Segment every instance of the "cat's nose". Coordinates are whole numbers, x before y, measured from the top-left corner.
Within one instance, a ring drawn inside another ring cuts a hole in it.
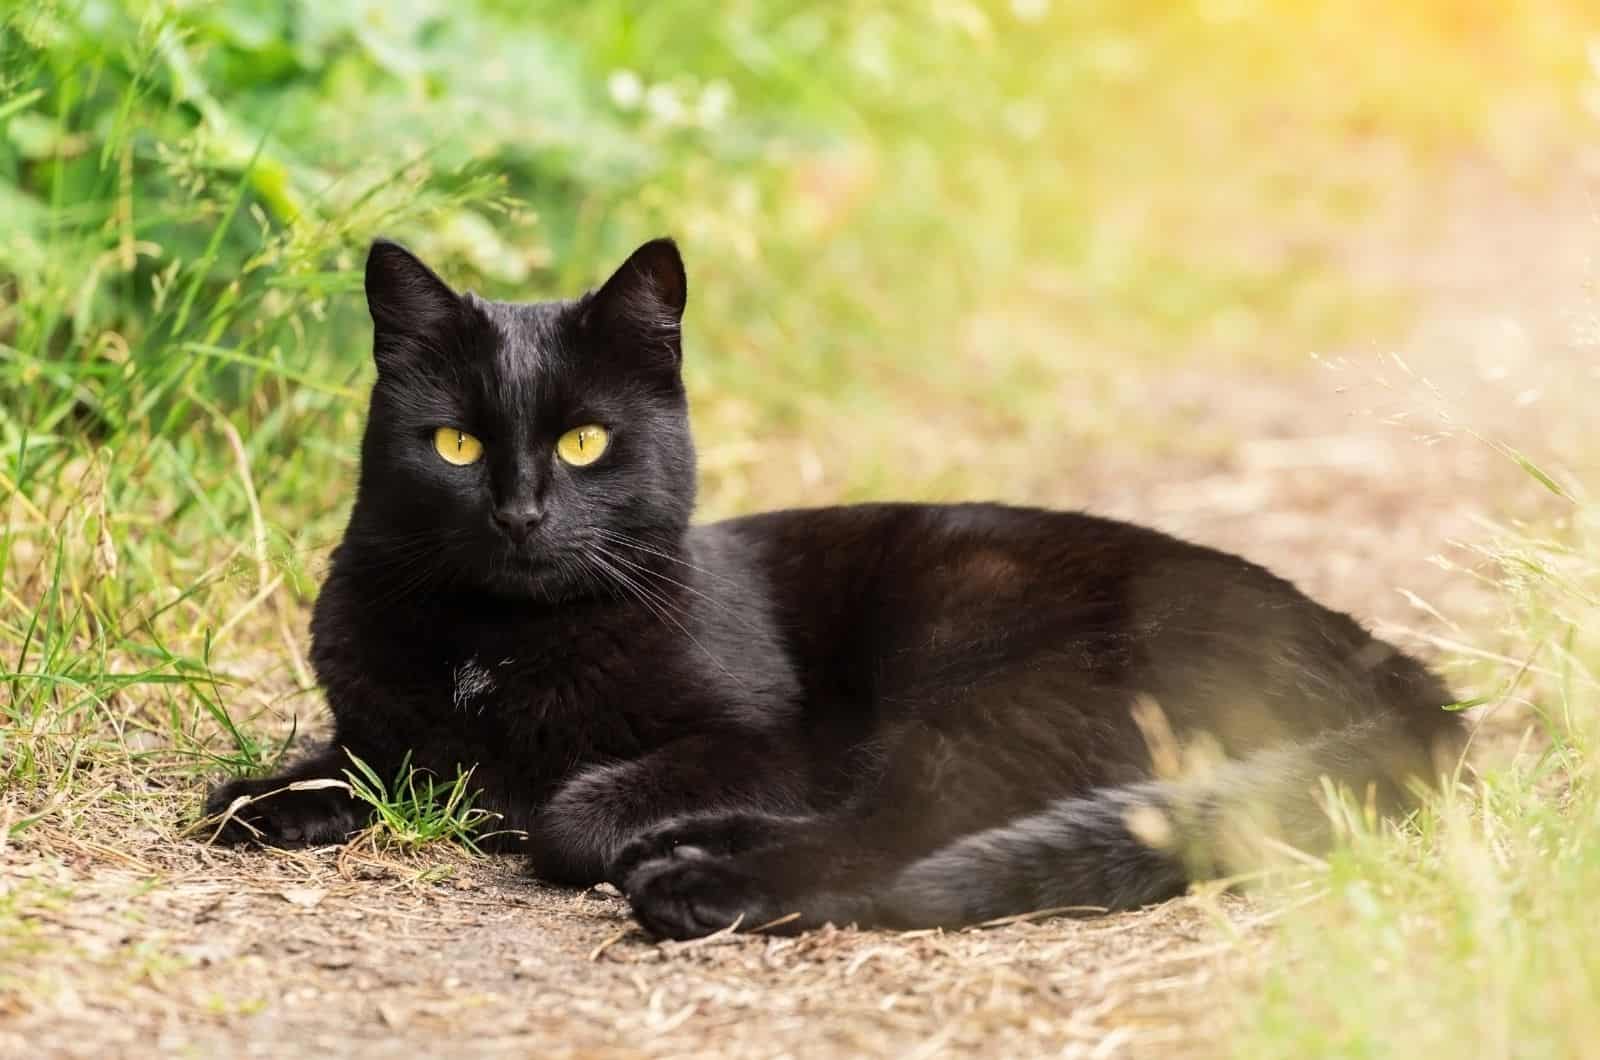
[[[536,505],[521,505],[496,508],[493,513],[494,522],[511,538],[518,541],[525,540],[543,520],[545,516],[543,508]]]

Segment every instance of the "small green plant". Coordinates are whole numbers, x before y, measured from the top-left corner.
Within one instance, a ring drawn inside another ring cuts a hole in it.
[[[429,771],[413,767],[408,752],[392,783],[387,785],[371,766],[347,751],[354,769],[345,771],[353,796],[372,807],[372,828],[377,839],[411,851],[440,841],[455,842],[480,855],[480,829],[499,816],[473,805],[478,793],[469,787],[472,770],[458,771],[454,781],[443,782]]]

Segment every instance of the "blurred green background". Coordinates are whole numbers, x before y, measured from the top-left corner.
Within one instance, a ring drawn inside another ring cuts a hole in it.
[[[0,382],[8,395],[0,433],[10,480],[43,489],[74,456],[108,443],[149,471],[112,477],[130,489],[152,476],[175,479],[155,532],[178,534],[209,496],[211,530],[245,515],[238,496],[207,473],[217,414],[241,429],[270,524],[318,525],[345,493],[368,361],[356,266],[372,235],[403,238],[457,283],[507,298],[569,295],[596,281],[636,243],[664,231],[680,238],[691,269],[689,361],[714,512],[798,498],[1005,491],[1071,386],[1076,442],[1163,435],[1172,425],[1099,420],[1094,395],[1175,358],[1277,365],[1380,324],[1400,310],[1384,292],[1355,289],[1339,272],[1339,233],[1466,144],[1516,167],[1575,109],[1592,4],[1479,0],[1291,2],[727,3],[195,2],[86,1],[13,4],[5,19],[0,114]],[[949,466],[944,436],[978,432],[991,439],[989,476]],[[821,446],[800,463],[770,459],[784,436],[830,437],[851,431],[850,453]]]

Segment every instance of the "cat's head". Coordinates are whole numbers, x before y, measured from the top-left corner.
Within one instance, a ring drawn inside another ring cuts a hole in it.
[[[670,239],[643,244],[601,287],[573,301],[498,303],[455,291],[397,243],[376,242],[367,259],[365,287],[374,326],[377,373],[363,446],[360,486],[345,549],[350,560],[396,584],[443,585],[556,601],[602,590],[630,573],[627,563],[674,546],[688,524],[694,501],[695,463],[681,373],[680,323],[687,294],[682,259]]]

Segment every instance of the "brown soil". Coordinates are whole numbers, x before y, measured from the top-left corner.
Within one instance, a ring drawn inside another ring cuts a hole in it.
[[[92,823],[43,822],[0,846],[0,905],[23,913],[23,929],[0,943],[0,1053],[8,1055],[309,1055],[750,1056],[957,1055],[983,1049],[995,1056],[1197,1055],[1215,1047],[1233,1012],[1222,985],[1249,972],[1279,906],[1204,892],[1150,911],[1099,919],[1022,922],[962,932],[880,933],[830,929],[795,939],[731,936],[659,946],[637,934],[615,894],[552,891],[527,880],[512,861],[433,854],[420,863],[362,848],[300,852],[228,852],[174,837],[196,794],[174,793],[162,828],[117,808],[128,795],[109,783]],[[1501,454],[1433,412],[1525,446],[1535,461],[1570,450],[1585,427],[1581,396],[1600,382],[1587,248],[1600,244],[1582,182],[1520,194],[1488,169],[1466,166],[1421,214],[1447,220],[1425,234],[1381,223],[1352,236],[1346,264],[1359,281],[1415,292],[1417,324],[1393,349],[1352,350],[1299,372],[1222,378],[1197,368],[1151,385],[1135,399],[1195,431],[1236,441],[1156,466],[1110,451],[1070,487],[1039,485],[1033,497],[1136,518],[1261,559],[1317,595],[1425,648],[1458,639],[1448,615],[1480,619],[1494,598],[1466,571],[1479,562],[1472,548],[1498,510],[1560,506]]]

